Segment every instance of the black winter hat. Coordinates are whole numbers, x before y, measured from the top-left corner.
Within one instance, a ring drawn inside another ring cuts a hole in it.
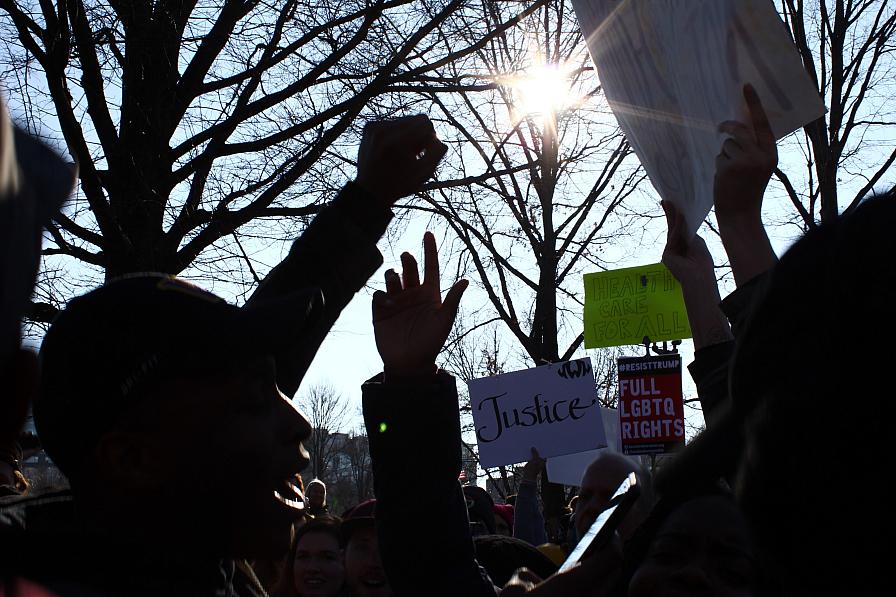
[[[322,297],[317,289],[302,291],[275,301],[240,308],[227,304],[222,298],[176,278],[161,274],[141,274],[117,279],[72,301],[51,325],[40,350],[42,383],[40,395],[34,406],[34,422],[48,455],[65,472],[130,407],[143,397],[143,390],[164,379],[208,377],[224,371],[249,357],[271,354],[297,341],[310,318],[314,318]]]

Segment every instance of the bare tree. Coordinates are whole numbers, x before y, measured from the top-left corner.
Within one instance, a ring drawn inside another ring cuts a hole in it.
[[[394,100],[403,84],[425,82],[433,92],[451,92],[429,74],[477,50],[484,40],[444,39],[438,28],[464,10],[467,0],[351,0],[319,4],[299,1],[223,0],[207,3],[166,0],[0,0],[0,34],[6,54],[2,76],[10,94],[10,107],[30,130],[61,137],[68,152],[80,167],[80,189],[76,198],[51,227],[46,255],[73,259],[105,278],[136,271],[179,273],[192,266],[208,277],[252,285],[259,279],[257,252],[283,237],[295,237],[295,227],[312,216],[346,178],[354,158],[345,151],[359,115],[402,109]],[[46,319],[67,296],[44,302],[32,315]],[[510,9],[508,19],[485,33],[488,38],[516,25],[518,15]],[[539,6],[506,0],[524,16]],[[270,222],[284,217],[291,220],[280,232]],[[252,238],[265,246],[245,246]]]
[[[595,388],[600,406],[607,408],[616,408],[618,404],[618,358],[622,356],[629,356],[630,350],[622,347],[593,351],[590,355],[592,359],[592,365],[595,376]]]
[[[328,436],[331,441],[329,449],[330,453],[329,465],[325,479],[327,486],[328,504],[332,513],[338,515],[364,501],[374,496],[373,479],[367,436],[363,431],[353,431],[348,433],[333,433]]]
[[[355,502],[358,503],[373,497],[373,474],[369,451],[369,443],[366,433],[362,430],[351,433],[347,439],[344,450],[348,460],[350,477],[354,494]]]
[[[607,268],[601,252],[608,243],[618,243],[628,219],[624,204],[645,177],[604,99],[570,4],[565,0],[551,0],[516,28],[490,40],[473,55],[447,65],[440,72],[443,77],[496,83],[495,89],[442,95],[420,92],[453,131],[455,180],[484,171],[493,174],[488,180],[473,180],[469,186],[431,189],[422,208],[447,221],[456,242],[455,260],[461,273],[471,272],[484,291],[497,318],[513,336],[532,365],[569,359],[581,346],[581,272]],[[542,485],[547,519],[559,517],[563,506],[561,491]],[[491,27],[503,21],[505,7],[495,1],[481,0],[482,11]],[[445,35],[463,35],[450,30]]]
[[[440,115],[455,131],[457,179],[483,168],[495,177],[462,187],[432,189],[426,196],[428,210],[444,218],[459,241],[461,250],[457,257],[479,280],[495,311],[535,364],[570,358],[581,345],[581,334],[560,347],[564,317],[580,318],[580,274],[583,268],[599,269],[605,266],[599,255],[604,244],[619,240],[621,205],[645,177],[604,101],[569,5],[562,0],[547,3],[521,27],[490,41],[475,57],[445,66],[454,78],[473,71],[481,79],[499,83],[491,92],[459,92],[450,96],[426,95]],[[496,24],[502,20],[500,4],[485,0],[482,8]],[[544,89],[530,89],[547,84],[557,89],[553,96],[544,96]],[[558,103],[545,106],[546,97]]]
[[[308,418],[312,428],[311,436],[304,444],[310,455],[310,472],[312,477],[328,481],[328,477],[334,469],[338,453],[342,449],[339,432],[348,420],[349,410],[347,401],[329,384],[318,384],[311,387],[301,394],[298,400],[303,412]]]
[[[827,114],[804,128],[796,143],[805,165],[802,172],[785,172],[779,169],[776,173],[799,216],[797,220],[804,229],[811,228],[857,206],[876,186],[895,183],[892,166],[896,158],[896,106],[892,101],[893,84],[896,79],[896,63],[894,59],[896,23],[896,4],[890,0],[779,0],[780,10],[802,57],[804,66],[823,97],[828,108]]]
[[[505,373],[508,359],[507,350],[502,343],[496,324],[500,322],[500,318],[493,318],[482,324],[469,325],[467,312],[460,310],[448,339],[440,354],[440,361],[443,368],[451,372],[465,383],[481,377]]]

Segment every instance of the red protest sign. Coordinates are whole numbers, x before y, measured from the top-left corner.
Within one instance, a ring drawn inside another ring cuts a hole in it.
[[[680,355],[671,354],[654,357],[622,358],[618,360],[619,413],[622,449],[625,454],[656,454],[670,452],[684,445],[684,413],[682,389],[682,365]]]

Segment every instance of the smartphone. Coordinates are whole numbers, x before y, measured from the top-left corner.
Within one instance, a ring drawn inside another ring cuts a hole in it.
[[[578,562],[609,542],[619,525],[636,501],[640,493],[640,487],[636,475],[633,471],[622,482],[606,506],[579,542],[560,568],[557,573],[561,573],[575,566]]]

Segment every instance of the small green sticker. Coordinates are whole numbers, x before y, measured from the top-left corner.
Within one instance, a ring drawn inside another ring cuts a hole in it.
[[[385,422],[381,422],[379,426],[379,432],[381,433],[385,433],[387,429],[387,425]]]
[[[669,270],[662,263],[584,275],[585,296],[584,323],[585,348],[595,348],[642,344],[645,336],[652,342],[683,339],[692,337],[680,285]]]

